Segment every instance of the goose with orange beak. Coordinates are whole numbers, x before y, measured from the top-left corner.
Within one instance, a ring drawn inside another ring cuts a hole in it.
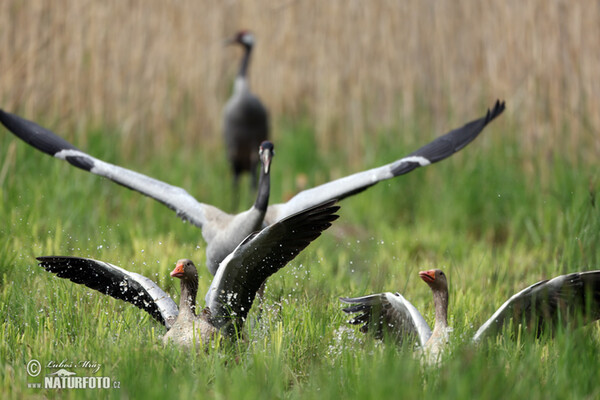
[[[578,326],[600,319],[600,270],[577,272],[538,282],[524,289],[511,297],[481,326],[472,339],[474,343],[501,332],[510,326],[509,321],[514,320],[512,326],[515,331],[524,330],[539,336],[544,331],[549,329],[552,334],[558,325]],[[371,332],[381,339],[385,330],[401,342],[409,338],[416,338],[418,345],[428,353],[431,358],[437,358],[448,341],[451,329],[448,325],[448,305],[449,295],[447,278],[444,272],[438,269],[419,272],[419,276],[431,288],[435,310],[435,322],[433,332],[418,310],[400,294],[387,292],[354,298],[340,298],[341,301],[352,305],[343,309],[347,314],[362,313],[348,321],[350,324],[361,325],[361,332]]]
[[[239,334],[253,303],[257,291],[264,281],[294,258],[338,218],[337,212],[339,208],[333,200],[293,215],[248,236],[222,261],[205,297],[206,305],[200,313],[196,313],[196,300],[198,289],[198,273],[193,261],[186,259],[179,260],[170,275],[181,280],[180,307],[156,283],[146,277],[105,262],[86,258],[53,256],[37,258],[41,267],[58,276],[128,302],[146,311],[168,329],[163,338],[164,344],[172,342],[178,345],[190,346],[196,343],[207,343],[218,333],[234,338]]]

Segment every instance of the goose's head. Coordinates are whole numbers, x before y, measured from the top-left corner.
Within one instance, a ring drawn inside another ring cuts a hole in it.
[[[447,279],[445,273],[439,269],[432,269],[425,271],[420,271],[419,274],[420,278],[429,285],[432,291],[448,291],[448,286]]]
[[[170,277],[175,277],[180,279],[183,281],[196,281],[197,283],[198,277],[198,273],[196,268],[194,264],[191,260],[187,259],[181,259],[177,261],[175,269],[170,273]]]

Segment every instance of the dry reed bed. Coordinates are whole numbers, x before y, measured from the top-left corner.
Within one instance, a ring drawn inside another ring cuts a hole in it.
[[[170,143],[212,146],[220,145],[221,108],[229,94],[241,50],[222,46],[222,40],[240,28],[252,28],[258,40],[250,71],[253,88],[270,108],[275,124],[283,118],[308,117],[324,149],[342,146],[358,163],[369,134],[387,129],[409,127],[416,111],[432,118],[430,136],[478,115],[498,97],[508,100],[506,131],[523,138],[524,148],[539,150],[565,149],[574,159],[595,160],[600,150],[600,100],[600,3],[535,0],[482,3],[476,0],[415,1],[258,1],[70,0],[8,0],[0,2],[0,107],[22,113],[31,118],[45,118],[55,128],[65,132],[100,124],[120,128],[126,149],[153,138],[154,146]],[[85,146],[84,135],[76,141]]]

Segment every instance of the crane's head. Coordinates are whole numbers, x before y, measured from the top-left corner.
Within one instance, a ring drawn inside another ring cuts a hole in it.
[[[230,44],[239,44],[245,47],[249,48],[254,45],[255,39],[253,33],[247,30],[241,30],[235,34],[232,38],[228,39],[225,43],[229,45]]]
[[[274,155],[274,145],[269,141],[263,141],[259,147],[259,157],[263,166],[265,175],[269,173],[270,165],[272,159]]]

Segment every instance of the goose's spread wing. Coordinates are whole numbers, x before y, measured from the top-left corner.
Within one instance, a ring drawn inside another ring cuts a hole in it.
[[[340,200],[346,197],[356,194],[381,181],[408,173],[417,168],[437,162],[449,157],[463,148],[476,138],[488,124],[504,111],[505,103],[497,101],[493,109],[488,111],[484,117],[473,121],[440,137],[405,157],[387,165],[350,175],[301,192],[287,202],[270,206],[265,219],[266,223],[270,224],[300,210],[334,198]]]
[[[130,170],[97,159],[85,153],[52,132],[30,121],[4,111],[0,109],[0,121],[8,130],[27,143],[41,151],[55,157],[66,161],[79,168],[109,179],[123,186],[141,193],[162,203],[176,212],[178,216],[201,228],[206,221],[204,204],[200,203],[183,189]]]
[[[68,279],[75,283],[81,284],[115,298],[126,301],[147,312],[158,321],[170,329],[178,314],[178,307],[172,299],[150,279],[139,274],[128,271],[108,263],[91,259],[75,257],[48,256],[37,258],[40,266],[61,278]]]
[[[250,235],[228,256],[223,260],[205,298],[206,304],[210,309],[214,324],[220,328],[231,322],[240,327],[250,309],[256,293],[265,280],[284,266],[322,233],[326,229],[331,226],[331,222],[339,217],[335,213],[339,208],[333,200],[289,217],[265,228],[259,232]]]
[[[538,334],[545,328],[552,329],[560,323],[575,325],[580,322],[586,323],[600,319],[600,270],[558,276],[550,280],[541,281],[524,289],[510,298],[479,328],[474,337],[474,341],[480,341],[483,337],[495,334],[502,330],[503,326],[512,319],[516,330],[522,322],[526,328]]]
[[[385,292],[383,293],[354,298],[339,298],[343,302],[352,305],[342,310],[348,314],[359,313],[363,313],[347,321],[351,324],[358,325],[362,325],[360,329],[362,333],[371,332],[378,338],[382,337],[384,331],[392,333],[397,339],[401,341],[408,337],[417,337],[419,341],[420,346],[423,347],[432,334],[431,330],[427,323],[419,312],[411,303],[398,293]]]

